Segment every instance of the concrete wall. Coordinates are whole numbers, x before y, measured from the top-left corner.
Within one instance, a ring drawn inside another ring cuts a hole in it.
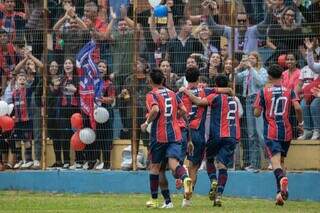
[[[86,193],[149,193],[149,177],[148,172],[144,171],[134,172],[114,171],[106,172],[84,171],[54,171],[32,171],[0,172],[0,190],[27,190],[34,191],[57,192]],[[249,173],[242,171],[229,171],[229,178],[225,190],[225,195],[230,196],[274,199],[276,191],[274,176],[272,172]],[[289,183],[290,199],[295,200],[311,200],[320,201],[320,172],[304,172],[302,173],[288,173]],[[195,192],[199,194],[206,195],[209,189],[209,180],[206,173],[202,171],[199,175],[196,187]],[[170,171],[167,173],[170,189],[172,193],[183,193],[175,189],[175,183]]]

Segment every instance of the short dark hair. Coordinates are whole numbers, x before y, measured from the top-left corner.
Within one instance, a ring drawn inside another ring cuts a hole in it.
[[[228,77],[224,74],[218,74],[215,78],[215,83],[217,87],[228,87],[229,83],[229,81]]]
[[[186,71],[185,76],[187,81],[191,83],[197,82],[199,79],[200,74],[199,69],[195,68],[188,68]]]
[[[270,66],[268,70],[268,75],[275,79],[280,79],[282,75],[283,70],[284,71],[282,67],[281,66],[277,64],[274,64]]]
[[[163,83],[165,78],[163,73],[160,69],[156,68],[153,68],[150,73],[150,78],[152,82],[153,83],[159,85],[161,85]]]

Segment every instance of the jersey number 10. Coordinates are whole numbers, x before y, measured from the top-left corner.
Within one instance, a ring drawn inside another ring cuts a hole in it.
[[[272,101],[271,105],[270,114],[269,112],[270,117],[275,116],[282,116],[284,114],[286,107],[287,101],[287,97],[279,96],[281,97],[272,97]],[[281,104],[281,105],[278,104],[282,103]]]

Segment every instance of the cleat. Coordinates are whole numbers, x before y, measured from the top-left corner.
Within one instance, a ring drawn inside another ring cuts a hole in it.
[[[221,207],[222,205],[222,200],[221,202],[222,196],[221,194],[217,194],[215,197],[213,204],[213,206]]]
[[[176,189],[179,190],[182,188],[183,184],[182,180],[180,179],[176,179],[175,181]]]
[[[147,209],[148,208],[158,208],[159,207],[158,202],[158,200],[156,199],[152,199],[146,202]]]
[[[185,197],[182,202],[182,208],[189,207],[191,206],[191,200],[187,200]]]
[[[166,209],[169,208],[173,208],[174,207],[172,202],[171,202],[167,204],[164,202],[162,206],[160,208]]]
[[[183,182],[184,188],[184,195],[186,199],[186,200],[190,200],[190,199],[192,196],[192,190],[193,192],[192,186],[192,182],[191,178],[187,177],[188,178],[185,178]]]
[[[288,179],[287,177],[283,177],[282,179],[281,177],[280,183],[281,191],[281,195],[284,201],[288,199]]]
[[[276,201],[275,205],[279,206],[283,206],[284,204],[284,200],[281,194],[281,192],[279,192],[276,197]]]
[[[210,190],[209,193],[209,198],[212,202],[215,198],[216,196],[217,185],[218,185],[216,181],[213,181],[211,184]]]

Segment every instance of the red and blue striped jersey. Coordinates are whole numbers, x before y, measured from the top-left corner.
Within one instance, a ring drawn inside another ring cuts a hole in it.
[[[179,97],[172,91],[164,87],[160,88],[153,88],[153,90],[147,94],[146,99],[146,104],[149,113],[152,108],[156,104],[159,108],[159,112],[156,118],[152,123],[150,136],[152,141],[156,140],[159,143],[180,142],[182,138],[180,128],[177,117],[178,109],[183,107],[183,104]]]
[[[16,90],[15,88],[12,94],[12,99],[14,106],[15,118],[15,122],[21,122],[28,121],[29,119],[28,110],[30,110],[28,106],[28,93],[27,88],[17,88]]]
[[[198,106],[193,103],[192,102],[189,97],[189,96],[181,92],[176,93],[178,94],[186,108],[189,122],[189,125],[191,129],[196,129],[203,128],[203,126],[205,122],[206,117],[207,107],[203,106]],[[189,89],[192,93],[194,95],[197,97],[202,98],[200,99],[204,98],[211,93],[212,93],[213,90],[208,88],[198,87],[189,87],[186,89]]]
[[[289,141],[292,139],[292,127],[290,123],[289,118],[291,108],[291,104],[296,101],[299,101],[294,91],[281,85],[272,85],[274,86],[264,88],[259,91],[255,100],[254,107],[259,109],[263,111],[264,125],[264,137],[270,140]]]
[[[210,126],[209,139],[233,138],[240,140],[240,122],[238,110],[238,106],[237,102],[234,97],[229,96],[224,94],[217,94],[213,93],[206,97],[211,107],[210,118]]]

